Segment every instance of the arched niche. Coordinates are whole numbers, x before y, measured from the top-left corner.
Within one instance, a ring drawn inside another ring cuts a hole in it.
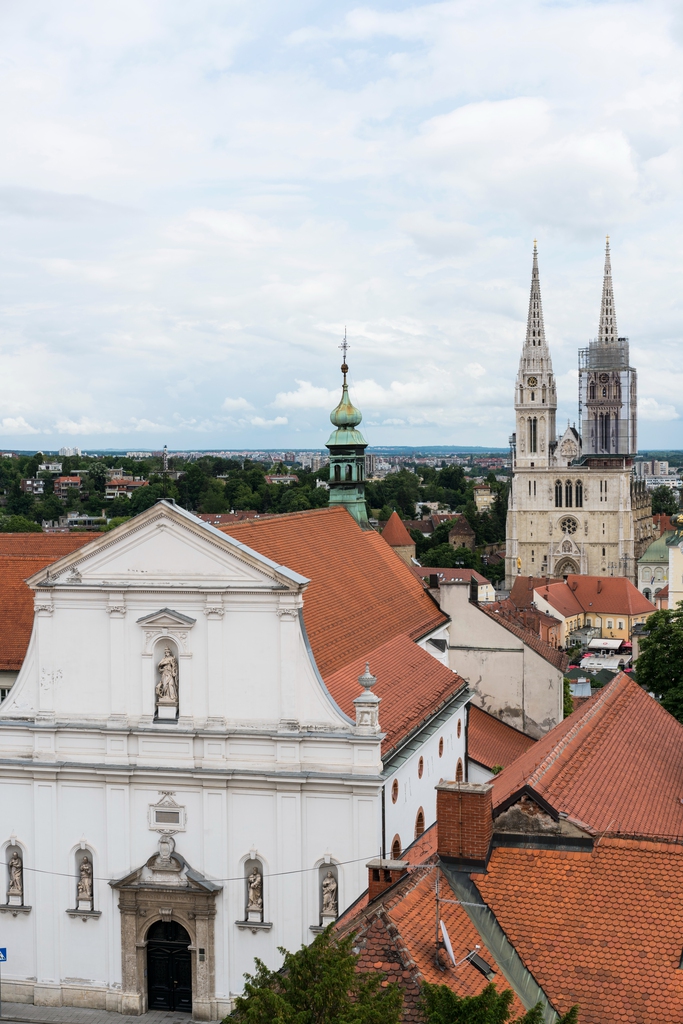
[[[251,857],[244,861],[244,921],[260,923],[265,920],[265,913],[264,870],[262,861],[258,858]]]
[[[179,710],[180,688],[180,663],[178,646],[176,641],[166,636],[161,636],[155,642],[153,650],[155,719],[161,721],[177,721]]]
[[[27,903],[26,894],[26,878],[24,870],[25,857],[23,848],[13,837],[5,846],[3,850],[3,862],[5,866],[5,874],[4,883],[6,908],[26,908]]]
[[[331,861],[327,863],[321,863],[318,867],[318,883],[320,923],[323,928],[336,920],[339,915],[340,896],[339,887],[339,874],[338,865]]]

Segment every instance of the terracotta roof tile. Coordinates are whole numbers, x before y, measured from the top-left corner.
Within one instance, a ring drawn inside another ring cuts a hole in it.
[[[548,585],[537,588],[538,594],[565,617],[584,612],[591,612],[599,614],[625,615],[649,614],[655,610],[655,606],[643,596],[630,580],[624,577],[605,577],[576,575],[572,574],[567,577],[567,582],[552,582]]]
[[[381,535],[386,542],[392,547],[401,546],[411,546],[415,543],[398,515],[396,511],[394,511],[382,531]]]
[[[272,559],[309,578],[311,582],[304,595],[304,620],[317,665],[324,678],[357,658],[363,658],[390,638],[406,634],[412,639],[418,639],[449,621],[406,565],[375,531],[363,531],[344,508],[327,508],[240,523],[220,528],[226,533]]]
[[[0,671],[19,671],[23,662],[31,634],[34,616],[34,604],[33,593],[23,582],[32,575],[63,556],[93,540],[98,534],[89,533],[74,534],[0,533]]]
[[[667,712],[627,674],[622,673],[533,745],[493,781],[494,814],[514,802],[526,786],[558,812],[563,812],[587,832],[683,839],[683,763],[679,754],[683,746],[683,726]]]
[[[413,729],[437,712],[441,705],[466,685],[465,681],[415,643],[406,633],[390,640],[328,676],[326,683],[334,699],[350,717],[355,717],[353,699],[362,693],[357,681],[368,661],[372,673],[378,680],[372,691],[382,700],[379,710],[380,727],[386,734],[382,744],[382,753],[384,757]]]
[[[490,581],[477,571],[473,569],[465,568],[445,568],[425,566],[412,566],[411,571],[420,579],[428,582],[430,576],[436,574],[441,582],[464,581],[469,583],[473,579],[480,585],[490,584]]]
[[[564,653],[553,647],[528,628],[521,626],[490,609],[486,604],[479,604],[480,610],[516,636],[554,666],[564,672],[569,664],[569,659]]]
[[[355,907],[353,913],[344,915],[338,926],[341,933],[356,932],[356,947],[360,954],[358,970],[362,971],[381,970],[387,974],[387,979],[399,983],[404,995],[402,1021],[407,1024],[424,1020],[418,1011],[419,986],[422,981],[446,985],[462,997],[478,995],[488,983],[485,977],[468,962],[454,969],[443,950],[438,954],[443,971],[435,964],[436,880],[436,864],[432,858],[416,867],[394,887],[363,908]],[[456,959],[460,961],[479,944],[478,954],[496,971],[495,983],[500,992],[510,987],[464,909],[455,903],[442,902],[440,915],[446,926]],[[457,900],[443,872],[439,872],[440,896],[442,900]],[[515,994],[512,1006],[515,1017],[524,1012],[521,1002]]]
[[[497,765],[505,767],[510,764],[536,742],[533,738],[510,726],[475,705],[470,705],[468,713],[468,756],[478,763],[490,769]]]
[[[578,1002],[580,1024],[605,1024],[612,1021],[646,1024],[683,1020],[683,973],[679,967],[683,942],[683,847],[671,844],[620,841],[606,838],[588,852],[567,853],[551,850],[524,850],[500,847],[493,850],[486,875],[471,876],[505,933],[557,1010],[563,1013]]]

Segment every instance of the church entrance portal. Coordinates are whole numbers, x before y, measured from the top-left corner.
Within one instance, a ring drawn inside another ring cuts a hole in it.
[[[147,938],[148,1005],[150,1010],[159,1009],[192,1012],[192,970],[190,950],[190,936],[178,922],[161,920],[153,924],[148,931]]]

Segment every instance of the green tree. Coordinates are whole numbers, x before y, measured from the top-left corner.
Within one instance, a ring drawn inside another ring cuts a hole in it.
[[[209,478],[201,494],[199,501],[199,507],[201,512],[208,513],[225,513],[228,509],[228,503],[226,495],[225,483],[214,478]]]
[[[119,516],[121,517],[114,517],[102,528],[102,532],[108,532],[128,521],[131,517]]]
[[[158,484],[137,488],[129,500],[129,509],[131,515],[136,515],[150,507],[163,498],[163,485]]]
[[[7,512],[13,515],[22,516],[33,519],[35,500],[31,493],[24,493],[21,489],[19,479],[15,478],[10,486],[6,506]]]
[[[422,565],[428,567],[435,567],[450,568],[461,567],[478,569],[480,561],[476,553],[465,547],[454,549],[449,543],[443,543],[427,551],[420,559]]]
[[[396,984],[382,985],[385,976],[379,972],[360,972],[356,970],[358,958],[352,951],[354,935],[337,939],[330,926],[311,943],[293,954],[280,947],[285,962],[279,972],[270,971],[263,962],[256,958],[256,974],[246,975],[245,994],[236,1000],[236,1007],[228,1021],[233,1020],[247,1024],[399,1024],[402,1004],[402,993]]]
[[[511,1019],[511,1007],[514,997],[512,990],[508,989],[499,993],[493,984],[488,984],[478,996],[458,997],[448,986],[423,983],[421,994],[421,1008],[426,1024],[508,1024],[543,1024],[544,1012],[540,1003],[521,1016]],[[559,1024],[578,1024],[578,1007],[574,1006],[560,1018]]]
[[[14,533],[15,532],[42,532],[41,526],[33,520],[19,515],[9,515],[0,517],[0,532]]]
[[[653,514],[659,514],[672,515],[679,510],[679,502],[678,495],[670,488],[663,484],[654,488],[651,493],[652,509]]]
[[[680,602],[675,609],[657,611],[647,619],[646,627],[650,634],[641,640],[637,668],[638,683],[661,698],[661,705],[683,723],[683,608]]]
[[[567,718],[571,713],[572,715],[574,709],[571,691],[571,684],[569,679],[565,677],[563,681],[563,718]]]
[[[54,494],[50,494],[43,497],[41,501],[36,504],[34,508],[34,518],[39,523],[46,521],[54,521],[58,520],[60,516],[64,515],[64,507],[62,503]]]

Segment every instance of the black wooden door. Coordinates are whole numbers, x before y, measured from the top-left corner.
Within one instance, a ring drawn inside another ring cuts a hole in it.
[[[185,929],[175,922],[158,921],[150,928],[147,938],[148,1008],[192,1012],[191,958],[189,950],[190,938]]]

